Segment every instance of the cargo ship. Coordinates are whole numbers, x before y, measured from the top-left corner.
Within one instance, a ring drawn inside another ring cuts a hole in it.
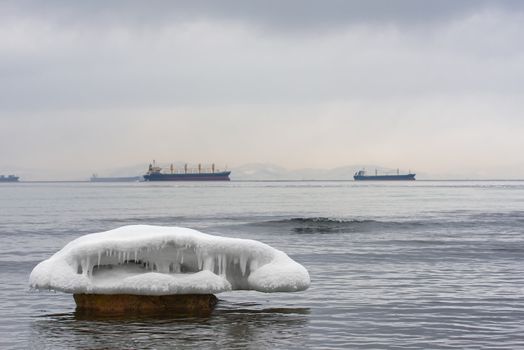
[[[99,177],[98,175],[94,174],[93,175],[90,179],[90,182],[135,182],[143,180],[142,176],[121,177]]]
[[[147,173],[143,176],[146,181],[230,181],[229,174],[230,176],[231,171],[220,171],[216,169],[214,164],[212,164],[211,169],[203,169],[200,163],[196,169],[189,169],[187,163],[179,172],[172,163],[168,172],[162,172],[162,168],[157,166],[154,161],[149,166]]]
[[[400,174],[399,169],[397,169],[397,174],[385,174],[379,175],[376,169],[375,171],[375,175],[367,175],[365,169],[359,171],[354,174],[354,181],[366,181],[370,180],[381,181],[404,181],[415,180],[415,173],[408,172],[408,174]]]
[[[9,176],[0,175],[0,182],[17,182],[19,181],[19,177],[14,175],[7,175]]]

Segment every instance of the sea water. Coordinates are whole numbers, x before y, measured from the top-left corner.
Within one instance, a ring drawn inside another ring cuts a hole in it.
[[[182,348],[247,349],[334,348],[463,349],[467,348],[506,349],[524,348],[524,182],[515,181],[471,182],[464,181],[366,182],[233,182],[227,183],[32,183],[0,184],[0,349],[7,349]],[[34,266],[80,235],[111,229],[128,224],[146,224],[189,227],[212,234],[259,240],[285,252],[308,269],[311,276],[311,287],[304,292],[267,294],[255,292],[232,292],[219,294],[220,302],[210,317],[169,317],[95,318],[76,313],[72,296],[62,293],[29,291],[28,276]]]

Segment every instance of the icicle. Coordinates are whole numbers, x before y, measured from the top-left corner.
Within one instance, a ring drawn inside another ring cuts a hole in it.
[[[203,270],[207,270],[213,272],[214,272],[214,257],[212,257],[206,256],[204,259]]]
[[[87,269],[87,274],[85,275],[89,276],[91,274],[90,257],[88,254],[86,263],[87,267],[86,265]]]
[[[223,254],[222,253],[221,259],[222,271],[221,276],[226,276],[227,272],[227,256]]]
[[[199,255],[198,253],[197,257],[197,261],[198,269],[200,272],[203,268],[203,258],[200,253]]]
[[[134,251],[134,257],[135,263],[138,262],[138,252],[136,248]]]
[[[242,255],[241,253],[240,260],[240,266],[242,274],[242,276],[244,276],[246,272],[247,264],[247,260],[243,253]]]
[[[101,258],[101,251],[98,251],[98,255],[97,266],[100,266]]]

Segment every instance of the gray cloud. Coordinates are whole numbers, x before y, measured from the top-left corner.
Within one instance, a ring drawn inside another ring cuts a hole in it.
[[[30,164],[54,176],[81,176],[101,168],[145,162],[150,159],[212,161],[233,165],[252,162],[273,162],[292,167],[325,167],[356,163],[374,163],[393,167],[418,168],[433,174],[461,167],[471,173],[487,168],[511,168],[524,144],[519,136],[524,132],[523,115],[524,46],[520,43],[524,25],[524,2],[516,1],[282,1],[100,2],[32,1],[1,2],[0,7],[0,147],[3,151],[0,173]],[[520,169],[514,176],[524,176]]]
[[[222,25],[210,22],[175,25],[149,31],[134,27],[99,28],[94,24],[88,28],[44,26],[39,22],[22,22],[20,30],[16,21],[3,32],[5,41],[13,40],[10,47],[1,48],[0,69],[5,82],[0,89],[0,100],[5,110],[18,111],[46,108],[88,108],[160,106],[244,103],[307,103],[350,98],[392,98],[396,96],[435,94],[463,94],[473,90],[478,94],[519,94],[523,73],[520,67],[523,48],[516,44],[523,26],[511,24],[519,20],[518,15],[506,13],[495,17],[488,13],[422,32],[370,26],[339,31],[321,36],[294,38],[260,34],[234,25]]]
[[[524,2],[517,0],[448,0],[430,1],[408,0],[328,0],[324,1],[312,0],[291,0],[281,1],[277,0],[255,1],[229,0],[218,1],[206,0],[182,1],[170,1],[158,0],[146,1],[132,0],[123,2],[119,1],[88,1],[74,2],[63,0],[37,1],[39,0],[3,2],[3,16],[33,16],[53,19],[64,24],[81,23],[85,21],[90,24],[125,23],[135,25],[148,25],[157,26],[167,23],[203,20],[236,21],[268,28],[303,30],[307,31],[365,23],[392,23],[396,24],[411,23],[426,24],[436,21],[445,21],[487,9],[496,9],[514,12],[524,10]]]

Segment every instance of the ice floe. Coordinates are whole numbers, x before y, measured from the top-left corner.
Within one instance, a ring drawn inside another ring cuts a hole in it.
[[[284,253],[258,241],[214,236],[187,228],[134,225],[121,227],[113,230],[86,235],[72,241],[50,258],[38,264],[33,270],[30,276],[30,286],[35,289],[48,289],[72,293],[164,295],[175,294],[206,294],[234,290],[254,290],[264,292],[289,292],[305,290],[309,287],[310,279],[307,270]]]

